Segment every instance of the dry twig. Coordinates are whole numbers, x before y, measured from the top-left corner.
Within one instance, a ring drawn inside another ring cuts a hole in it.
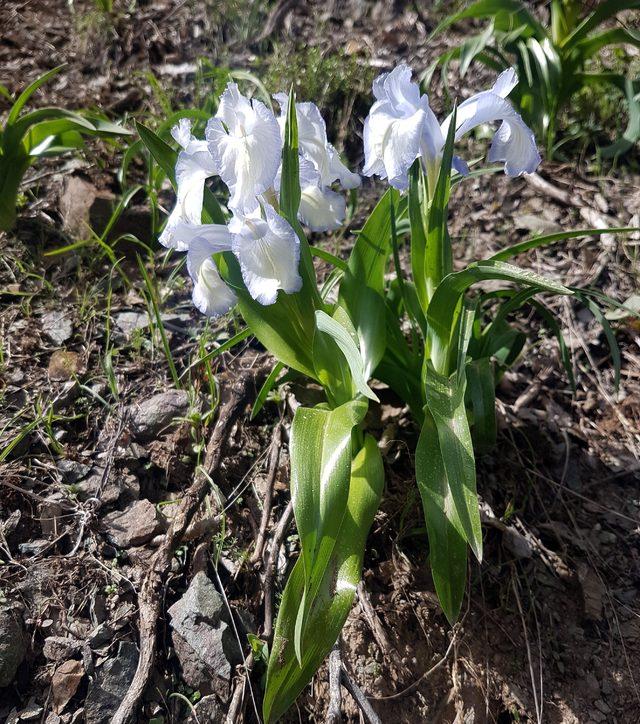
[[[209,489],[211,478],[215,476],[223,459],[231,429],[246,406],[249,394],[266,370],[262,365],[246,371],[233,381],[223,387],[223,396],[217,421],[207,445],[203,465],[197,469],[193,482],[184,495],[163,542],[154,555],[140,587],[139,606],[140,651],[137,669],[128,690],[112,720],[112,724],[127,724],[134,716],[151,674],[157,646],[156,627],[163,601],[162,589],[169,571],[174,550],[180,545],[194,515],[202,503]]]

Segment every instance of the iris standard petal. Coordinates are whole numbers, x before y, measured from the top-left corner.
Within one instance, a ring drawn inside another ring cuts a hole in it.
[[[278,123],[272,111],[256,99],[250,100],[240,94],[235,83],[229,83],[222,96],[216,117],[209,121],[206,131],[208,147],[221,176],[231,193],[229,207],[242,213],[250,213],[259,207],[257,197],[272,185],[280,162],[282,145]]]
[[[233,235],[233,251],[239,261],[244,282],[251,296],[262,305],[271,305],[277,300],[277,293],[280,288],[287,293],[294,293],[300,290],[303,283],[298,271],[300,251],[299,240],[290,224],[274,212],[270,207],[266,207],[266,220],[255,217],[238,217],[229,225]]]
[[[387,108],[375,108],[376,103],[365,121],[364,132],[365,165],[361,172],[367,176],[377,175],[381,178],[388,178],[390,185],[400,190],[405,190],[408,186],[408,172],[411,165],[420,153],[422,136],[426,117],[425,111],[421,109],[406,118],[400,118]]]
[[[192,298],[194,306],[206,316],[217,316],[225,313],[234,306],[237,300],[236,296],[232,289],[225,284],[211,255],[217,250],[203,237],[196,237],[191,242],[187,256],[187,268],[193,282],[193,291]]]

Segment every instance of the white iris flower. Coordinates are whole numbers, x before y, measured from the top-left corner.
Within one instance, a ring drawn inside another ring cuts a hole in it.
[[[171,132],[173,137],[183,148],[178,155],[175,172],[177,189],[176,204],[167,221],[165,228],[159,238],[160,243],[167,247],[183,251],[188,248],[189,234],[187,230],[190,225],[200,224],[203,204],[204,183],[207,178],[217,174],[217,168],[211,155],[206,141],[196,139],[191,132],[191,120],[181,119]]]
[[[229,230],[232,236],[232,249],[239,261],[244,283],[252,297],[261,304],[270,305],[276,301],[279,288],[289,294],[299,291],[302,285],[302,280],[299,273],[300,241],[290,224],[267,205],[264,219],[258,211],[248,217],[236,214],[229,224]]]
[[[429,105],[427,95],[420,95],[419,85],[411,80],[412,69],[402,64],[389,73],[379,76],[373,84],[373,92],[376,99],[365,122],[364,131],[365,165],[362,172],[368,176],[376,175],[389,179],[390,184],[401,191],[408,187],[408,171],[415,158],[421,158],[431,183],[437,176],[451,116],[440,125]],[[461,103],[457,110],[455,140],[481,124],[497,121],[503,121],[494,137],[488,157],[489,161],[504,161],[506,175],[514,176],[535,171],[540,162],[534,135],[505,97],[517,85],[517,76],[513,68],[501,73],[492,89],[477,94]],[[460,173],[467,173],[466,163],[456,157],[453,164]]]
[[[210,153],[218,169],[219,174],[231,193],[229,208],[243,214],[253,213],[259,206],[258,197],[272,186],[281,160],[282,143],[278,123],[272,111],[255,98],[251,100],[240,94],[236,83],[229,83],[221,98],[216,116],[209,121],[206,130],[206,136]]]

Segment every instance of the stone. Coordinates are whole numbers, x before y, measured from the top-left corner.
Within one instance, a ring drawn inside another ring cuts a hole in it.
[[[48,661],[58,662],[66,660],[75,655],[80,651],[82,645],[81,642],[74,638],[57,636],[50,636],[45,639],[43,646],[43,654]]]
[[[91,469],[90,466],[79,462],[67,459],[61,459],[56,462],[56,466],[62,477],[64,482],[68,484],[74,484],[85,478],[89,473]]]
[[[71,319],[61,311],[52,311],[43,315],[41,319],[41,325],[44,335],[52,341],[56,345],[60,346],[69,339],[70,339],[73,333],[73,324]]]
[[[149,500],[142,499],[129,504],[123,511],[115,511],[104,516],[103,521],[103,526],[111,543],[120,548],[127,548],[131,546],[138,546],[144,544],[160,531],[162,526],[155,507]]]
[[[51,381],[64,381],[71,380],[80,372],[81,366],[80,358],[77,352],[66,350],[56,350],[51,356],[48,367],[48,374]]]
[[[76,693],[84,674],[84,669],[82,663],[77,660],[70,659],[62,663],[54,672],[51,683],[53,706],[55,713],[60,714]]]
[[[228,684],[235,665],[241,661],[241,655],[231,627],[228,612],[222,598],[204,572],[200,571],[194,577],[188,589],[182,597],[167,610],[171,618],[172,639],[177,656],[180,662],[184,681],[190,686],[206,693],[218,689],[212,675],[221,679],[223,684]]]
[[[61,529],[64,529],[64,519],[60,517],[64,514],[66,498],[61,492],[57,491],[50,494],[40,505],[40,523],[43,536],[50,538],[56,538],[60,533]]]
[[[185,416],[189,407],[189,400],[187,392],[183,390],[169,390],[142,401],[133,404],[130,409],[131,416],[130,423],[132,434],[138,441],[150,441],[166,430],[175,418]]]
[[[209,724],[224,724],[227,718],[221,710],[219,701],[215,695],[208,695],[203,697],[199,700],[186,720],[186,724],[201,724],[206,721]]]
[[[19,605],[6,604],[0,607],[0,688],[8,686],[12,681],[27,652],[27,639],[24,633],[22,610]]]
[[[128,312],[120,312],[115,318],[115,326],[126,336],[130,336],[134,331],[147,328],[150,323],[148,313],[130,311]]]
[[[96,672],[94,678],[90,681],[85,702],[85,724],[108,724],[111,720],[127,691],[135,673],[138,661],[138,651],[136,645],[130,642],[124,641],[119,644],[117,655],[104,663]]]

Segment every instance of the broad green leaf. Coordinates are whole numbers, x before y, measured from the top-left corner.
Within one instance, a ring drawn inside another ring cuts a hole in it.
[[[497,429],[495,409],[495,380],[492,363],[490,357],[483,357],[469,362],[466,369],[467,386],[466,391],[466,400],[472,411],[472,433],[475,445],[479,452],[487,452],[495,446],[497,433]]]
[[[268,664],[267,681],[263,704],[263,717],[266,724],[274,722],[284,714],[307,684],[335,643],[347,617],[360,579],[366,539],[381,498],[384,482],[384,470],[380,452],[374,439],[367,434],[364,444],[351,463],[347,503],[337,540],[316,597],[308,615],[308,622],[302,644],[302,666],[298,661],[294,648],[295,629],[299,606],[305,587],[303,559],[299,558],[287,582],[278,613],[273,644]]]
[[[363,420],[367,409],[367,402],[354,400],[333,410],[317,408],[297,408],[292,425],[290,447],[291,469],[291,493],[295,518],[300,538],[304,575],[304,596],[300,604],[295,630],[295,652],[300,663],[303,659],[303,643],[309,611],[321,585],[341,527],[348,500],[353,428]]]
[[[363,358],[352,336],[344,324],[336,319],[331,317],[321,310],[316,310],[316,323],[318,330],[330,335],[340,349],[346,360],[350,370],[352,379],[357,391],[366,397],[375,401],[379,401],[374,392],[369,388],[365,374],[365,367]]]
[[[482,557],[482,538],[476,488],[475,461],[469,425],[465,405],[466,378],[455,374],[447,378],[436,371],[431,364],[426,375],[426,408],[433,417],[437,432],[444,467],[454,506],[465,538],[479,561]]]
[[[438,286],[427,311],[427,320],[429,324],[429,338],[430,356],[434,366],[439,373],[449,375],[449,351],[452,333],[456,326],[456,321],[460,313],[462,295],[474,283],[485,280],[502,280],[558,294],[573,294],[571,290],[559,283],[530,271],[523,270],[506,263],[490,260],[471,264],[461,271],[449,274]]]
[[[433,416],[427,407],[415,454],[416,476],[418,488],[421,496],[429,541],[429,555],[432,574],[437,595],[447,619],[453,624],[457,619],[464,594],[467,570],[467,547],[462,526],[456,508],[445,470],[436,424]]]
[[[369,287],[357,285],[351,280],[345,284],[344,279],[340,289],[339,302],[346,310],[356,332],[360,352],[364,365],[364,376],[367,381],[383,357],[386,346],[386,334],[385,305],[384,300],[379,294]],[[347,276],[352,272],[348,271],[345,276]]]
[[[358,232],[356,242],[349,258],[348,265],[351,275],[345,277],[342,284],[353,284],[370,287],[379,294],[384,295],[384,278],[391,249],[391,232],[390,205],[393,204],[396,211],[396,219],[403,213],[403,207],[399,202],[400,197],[397,190],[390,187],[380,200],[367,220],[363,228]]]

